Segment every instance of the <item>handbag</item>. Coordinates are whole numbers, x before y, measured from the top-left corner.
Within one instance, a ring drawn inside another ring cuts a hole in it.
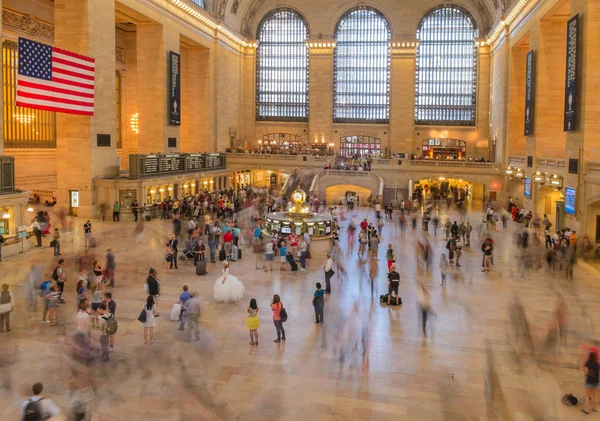
[[[147,320],[147,314],[145,310],[146,309],[142,309],[140,314],[138,318],[138,321],[142,322],[140,323],[145,323]]]
[[[57,243],[57,242],[56,240],[52,240],[50,243],[50,247],[55,247]]]
[[[327,271],[326,270],[325,274],[330,277],[334,277],[333,276],[335,273],[336,272],[332,269],[331,269]]]

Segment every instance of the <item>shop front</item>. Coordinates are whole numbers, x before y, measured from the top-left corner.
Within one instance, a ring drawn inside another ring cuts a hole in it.
[[[31,246],[28,230],[31,223],[30,219],[33,219],[33,208],[29,208],[27,204],[30,191],[23,191],[0,195],[0,233],[4,238],[4,242],[2,245],[2,258],[27,251]],[[31,212],[27,212],[28,208]]]

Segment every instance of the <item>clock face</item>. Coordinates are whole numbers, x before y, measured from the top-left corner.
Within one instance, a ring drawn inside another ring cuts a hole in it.
[[[298,192],[294,193],[293,197],[295,201],[301,201],[302,199],[302,194]]]

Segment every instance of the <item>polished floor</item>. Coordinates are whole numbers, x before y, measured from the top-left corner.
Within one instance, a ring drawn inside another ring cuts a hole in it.
[[[246,286],[246,298],[235,304],[216,304],[211,297],[212,283],[220,274],[220,265],[209,265],[209,275],[196,277],[191,262],[184,262],[170,275],[166,274],[162,247],[172,229],[169,221],[149,222],[144,242],[137,245],[132,222],[94,222],[99,254],[109,245],[115,250],[117,262],[116,287],[113,292],[120,326],[110,363],[95,362],[89,369],[93,387],[92,420],[127,420],[285,420],[336,421],[347,420],[574,420],[586,417],[579,409],[563,406],[560,397],[569,392],[583,397],[583,378],[580,368],[579,346],[590,343],[598,334],[594,321],[600,297],[599,272],[591,263],[578,262],[572,284],[562,272],[550,273],[544,268],[521,275],[517,265],[521,252],[514,247],[512,221],[506,232],[495,232],[495,266],[489,274],[482,272],[478,235],[481,215],[473,212],[468,216],[474,228],[472,250],[467,248],[461,260],[462,273],[441,289],[438,262],[445,244],[439,237],[428,236],[435,252],[432,274],[419,270],[415,262],[415,242],[424,232],[408,228],[405,241],[401,239],[397,217],[384,225],[378,275],[373,293],[355,250],[347,254],[346,237],[341,236],[345,257],[339,262],[349,275],[342,281],[335,274],[332,295],[326,298],[325,325],[315,325],[311,301],[315,282],[323,280],[322,260],[309,260],[307,272],[255,271],[254,255],[246,248],[242,260],[232,263],[232,271]],[[68,356],[68,337],[74,328],[75,274],[71,271],[59,328],[41,323],[41,313],[28,313],[22,281],[32,262],[50,266],[54,260],[50,247],[44,247],[0,262],[1,281],[11,284],[19,307],[12,313],[13,332],[0,334],[0,420],[18,420],[18,407],[33,382],[42,381],[47,395],[69,414],[71,390],[77,389],[73,375],[81,372]],[[167,316],[184,283],[200,294],[203,305],[200,342],[188,343]],[[136,320],[145,299],[144,282],[149,267],[156,267],[164,288],[153,346],[144,346],[141,324]],[[390,308],[379,303],[378,296],[386,291],[384,250],[389,242],[394,246],[402,279],[400,290],[404,305]],[[522,302],[529,322],[534,351],[525,355],[509,334],[509,312],[515,296]],[[546,341],[559,291],[571,309],[566,345],[551,350]],[[277,344],[268,303],[275,292],[280,295],[289,315],[286,343]],[[423,336],[419,323],[416,290],[419,281],[427,285],[431,294],[433,315],[428,324],[428,337]],[[250,346],[245,321],[249,298],[257,298],[261,321],[259,346]],[[73,269],[72,258],[83,252],[82,220],[78,220],[73,242],[63,241],[63,254]],[[375,217],[363,209],[356,215]]]

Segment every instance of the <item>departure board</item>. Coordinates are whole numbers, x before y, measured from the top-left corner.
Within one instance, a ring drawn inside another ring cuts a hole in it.
[[[226,159],[225,154],[217,153],[212,154],[157,154],[149,155],[133,154],[129,156],[130,168],[130,179],[136,179],[149,176],[171,174],[195,172],[210,171],[226,169]]]

